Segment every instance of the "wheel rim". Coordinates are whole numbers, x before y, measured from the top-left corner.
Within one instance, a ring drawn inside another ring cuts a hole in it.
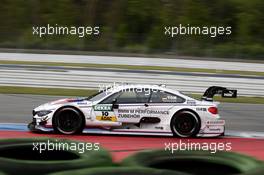
[[[197,121],[195,117],[193,115],[189,114],[184,114],[186,115],[183,115],[176,117],[175,121],[173,122],[175,122],[173,128],[176,133],[181,136],[191,136],[194,132],[196,129],[197,125]]]
[[[58,117],[57,119],[58,129],[60,131],[66,133],[71,133],[76,131],[80,126],[80,120],[79,120],[80,118],[78,114],[77,114],[73,111],[62,111]]]

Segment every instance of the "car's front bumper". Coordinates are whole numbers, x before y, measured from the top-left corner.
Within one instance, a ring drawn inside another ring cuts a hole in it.
[[[33,120],[32,122],[28,124],[28,129],[33,132],[49,132],[53,131],[53,128],[48,128],[41,125],[37,125],[37,123]]]

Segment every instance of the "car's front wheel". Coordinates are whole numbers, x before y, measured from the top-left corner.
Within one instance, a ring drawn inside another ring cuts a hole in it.
[[[174,136],[181,137],[195,137],[198,133],[200,129],[200,121],[197,115],[190,111],[182,111],[178,113],[177,113],[172,117],[171,124],[171,129]]]
[[[63,108],[56,112],[54,117],[53,120],[53,127],[55,132],[59,132],[60,133],[69,135],[70,134],[77,134],[82,132],[85,123],[84,118],[81,113],[77,110],[73,108],[67,107],[68,108]]]

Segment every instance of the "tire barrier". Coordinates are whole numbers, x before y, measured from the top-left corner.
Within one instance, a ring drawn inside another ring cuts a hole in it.
[[[264,175],[264,163],[251,157],[231,152],[220,152],[212,153],[205,151],[176,151],[173,153],[163,150],[152,150],[139,152],[126,158],[118,165],[112,162],[110,154],[103,149],[80,152],[80,147],[77,146],[75,150],[51,150],[34,150],[36,143],[56,143],[71,144],[75,145],[80,144],[91,144],[95,147],[94,143],[85,143],[60,139],[40,138],[31,138],[29,139],[10,139],[0,140],[0,170],[7,175],[42,175],[46,174],[53,175],[123,175],[163,175],[167,174],[174,175],[250,175]]]
[[[204,151],[177,151],[173,153],[168,151],[160,150],[153,150],[151,151],[146,151],[140,152],[123,160],[122,164],[123,166],[146,167],[159,169],[163,169],[174,170],[188,173],[198,175],[209,175],[213,173],[215,175],[230,175],[234,174],[239,175],[264,175],[264,163],[251,157],[231,152],[220,152],[212,153]]]
[[[115,166],[109,153],[94,143],[86,143],[60,139],[40,138],[42,139],[31,138],[33,139],[8,139],[0,140],[0,170],[9,175],[40,175],[59,171],[63,171],[76,169],[80,169],[92,167],[107,166]],[[42,146],[46,144],[46,147]]]
[[[102,167],[98,168],[94,168],[82,169],[78,170],[66,171],[56,173],[48,174],[51,175],[192,175],[186,173],[168,170],[164,170],[151,168],[139,167]]]

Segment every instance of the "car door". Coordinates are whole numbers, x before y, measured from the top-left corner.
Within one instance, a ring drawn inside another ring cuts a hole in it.
[[[126,89],[119,91],[119,92],[112,95],[106,99],[99,103],[102,105],[109,106],[109,110],[106,114],[102,112],[102,116],[109,115],[107,116],[111,115],[115,117],[111,117],[110,118],[118,122],[127,123],[139,123],[140,120],[144,112],[141,108],[148,102],[150,95],[150,93],[147,94],[144,90],[143,92],[142,89],[135,88],[133,89]],[[110,107],[112,107],[112,110],[110,110]],[[107,118],[106,116],[105,119]]]

